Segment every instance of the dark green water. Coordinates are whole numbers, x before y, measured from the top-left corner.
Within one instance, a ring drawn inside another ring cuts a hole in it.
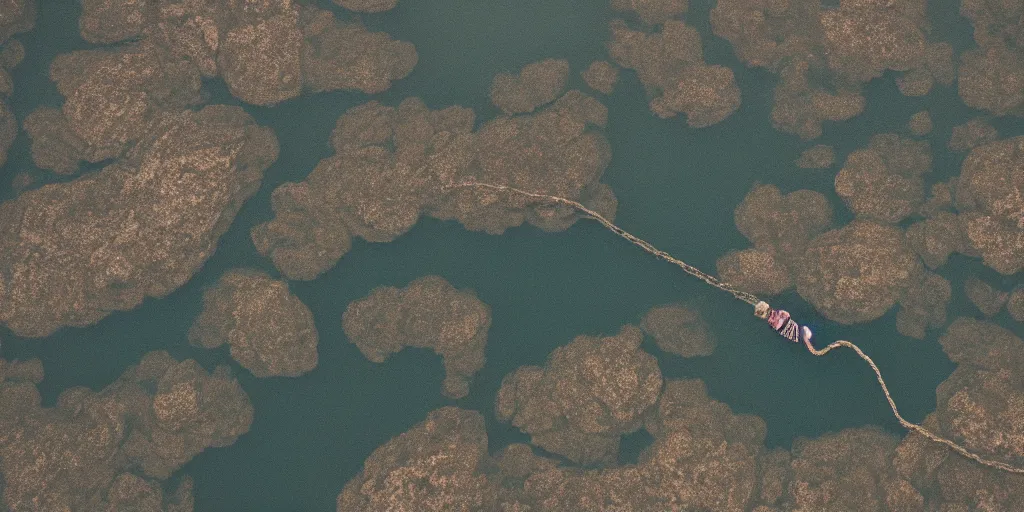
[[[423,419],[428,411],[450,403],[482,411],[487,418],[492,451],[526,437],[493,419],[492,402],[503,376],[524,364],[542,364],[549,352],[580,334],[610,334],[639,319],[652,305],[680,301],[698,307],[713,325],[719,344],[713,356],[686,360],[663,353],[647,341],[667,377],[700,377],[714,398],[766,419],[769,446],[788,446],[793,439],[872,423],[901,434],[868,368],[850,354],[818,359],[783,341],[751,317],[748,307],[656,260],[590,222],[581,222],[564,233],[550,234],[525,226],[497,236],[466,232],[457,224],[424,219],[408,234],[389,244],[357,242],[337,267],[312,283],[293,283],[292,290],[314,311],[320,336],[320,367],[300,379],[255,379],[222,352],[190,348],[185,333],[200,308],[202,290],[228,269],[246,265],[277,272],[253,250],[249,228],[270,218],[269,196],[278,184],[302,179],[330,150],[327,138],[341,112],[370,98],[362,94],[332,93],[304,97],[272,108],[247,108],[260,123],[273,127],[281,142],[281,155],[202,271],[182,289],[130,312],[114,314],[91,328],[63,330],[43,340],[23,340],[3,331],[5,358],[42,358],[47,376],[41,387],[47,405],[66,387],[81,385],[100,390],[151,350],[164,349],[207,365],[232,364],[256,411],[251,431],[230,447],[205,451],[181,471],[195,477],[197,510],[333,510],[336,496],[375,448]],[[810,144],[772,130],[769,112],[774,76],[740,66],[725,41],[711,37],[707,17],[711,0],[693,1],[686,20],[704,33],[707,61],[731,66],[743,93],[743,107],[726,121],[704,130],[689,129],[681,119],[659,120],[649,112],[642,86],[631,72],[624,72],[614,95],[601,98],[609,108],[608,136],[614,156],[604,178],[619,198],[618,224],[682,259],[710,271],[720,254],[749,245],[734,227],[732,210],[755,183],[775,183],[786,192],[804,187],[831,197],[839,224],[850,218],[832,191],[833,171],[799,171],[791,163]],[[402,0],[394,11],[362,18],[370,26],[415,44],[421,58],[412,75],[375,99],[394,106],[407,96],[420,96],[433,109],[457,103],[475,109],[480,122],[497,114],[487,99],[491,77],[545,57],[568,58],[573,69],[571,86],[582,87],[578,74],[593,60],[603,58],[610,12],[605,1],[543,0],[422,2]],[[439,274],[459,288],[472,288],[494,311],[485,367],[474,379],[469,397],[452,402],[439,394],[443,371],[438,356],[408,349],[380,365],[368,362],[344,336],[339,319],[347,304],[380,285],[401,285],[426,274]],[[823,320],[793,293],[775,301],[819,327],[819,339],[854,339],[878,361],[906,417],[915,422],[935,408],[934,389],[953,369],[932,335],[925,342],[902,337],[895,331],[895,311],[870,324],[842,328]],[[912,113],[929,108],[934,119],[935,182],[956,174],[962,158],[944,150],[952,126],[978,114],[961,105],[954,87],[936,87],[927,98],[904,98],[888,75],[869,84],[867,113],[839,126],[829,125],[819,143],[834,144],[840,161],[878,132],[901,131]],[[47,76],[48,63],[59,53],[89,47],[78,38],[76,1],[44,1],[35,31],[19,37],[29,54],[16,73],[12,106],[20,121],[38,105],[60,106],[61,98]],[[969,273],[1000,282],[975,261],[955,257],[941,272],[955,284],[949,317],[974,314],[958,286]],[[15,196],[9,185],[15,173],[32,168],[26,135],[21,134],[2,173],[0,199]],[[933,19],[958,48],[970,47],[970,26],[947,9]],[[214,102],[238,104],[219,81],[206,84]],[[1024,128],[995,123],[1003,136],[1024,134]],[[629,444],[634,452],[643,447],[642,435]]]

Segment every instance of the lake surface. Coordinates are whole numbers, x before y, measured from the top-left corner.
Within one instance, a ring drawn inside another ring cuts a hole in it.
[[[759,415],[768,423],[768,445],[788,447],[794,439],[871,423],[901,435],[869,368],[849,353],[818,359],[785,342],[752,317],[749,307],[657,260],[589,220],[558,234],[520,226],[498,237],[464,230],[458,223],[426,219],[392,244],[357,242],[336,267],[313,282],[292,282],[292,290],[313,311],[320,337],[318,368],[299,379],[257,379],[233,362],[225,350],[207,351],[189,346],[185,334],[201,307],[201,293],[229,268],[254,267],[279,275],[268,260],[257,255],[248,234],[253,226],[271,219],[269,195],[281,183],[301,180],[321,159],[333,153],[327,138],[342,112],[371,98],[365,94],[342,92],[304,96],[272,108],[246,107],[259,123],[273,128],[281,143],[280,158],[268,171],[260,191],[246,203],[215,254],[187,285],[161,300],[150,299],[134,311],[113,314],[92,327],[61,330],[49,338],[25,340],[2,330],[5,358],[41,358],[47,375],[40,388],[49,406],[64,388],[83,385],[99,391],[151,350],[164,349],[179,358],[195,358],[210,370],[217,364],[231,364],[256,409],[251,431],[229,447],[204,451],[180,471],[195,478],[196,510],[334,510],[336,496],[375,448],[423,420],[429,410],[452,404],[481,411],[486,416],[492,452],[528,437],[494,419],[493,400],[503,377],[523,365],[543,363],[549,352],[580,334],[615,334],[623,324],[636,323],[653,306],[676,301],[698,308],[712,325],[719,344],[712,356],[686,359],[663,353],[648,339],[643,348],[656,355],[666,378],[697,377],[706,381],[709,394],[739,412]],[[707,18],[711,0],[692,1],[686,20],[703,33],[706,61],[732,67],[743,95],[741,108],[724,122],[701,130],[688,128],[683,118],[660,120],[650,113],[643,88],[633,72],[624,71],[613,95],[598,98],[610,108],[607,135],[614,155],[603,179],[619,197],[617,224],[681,259],[710,272],[721,254],[750,245],[734,227],[733,210],[755,183],[777,184],[784,193],[806,187],[823,193],[833,202],[838,225],[852,217],[832,190],[834,170],[800,170],[792,163],[804,149],[818,143],[834,145],[839,163],[876,133],[901,132],[913,112],[930,109],[935,126],[931,136],[935,161],[930,183],[958,174],[962,157],[944,149],[952,127],[978,114],[958,100],[955,87],[937,86],[926,98],[901,97],[890,75],[868,84],[866,113],[838,126],[826,123],[824,137],[809,143],[772,129],[770,114],[774,75],[739,64],[727,42],[711,35]],[[479,123],[498,115],[488,98],[492,76],[544,58],[566,58],[571,64],[570,87],[583,87],[579,74],[594,60],[607,58],[608,21],[614,18],[605,0],[555,0],[418,2],[402,0],[392,12],[362,17],[366,25],[415,44],[420,57],[414,72],[375,99],[394,106],[407,96],[420,96],[432,109],[457,104],[474,109]],[[469,396],[453,402],[439,393],[444,374],[439,357],[428,351],[407,349],[382,364],[369,363],[341,332],[341,315],[348,303],[383,285],[400,286],[426,274],[439,274],[458,288],[470,288],[493,309],[484,368],[472,380]],[[824,320],[793,292],[773,301],[819,327],[819,343],[841,337],[859,343],[879,364],[905,417],[917,422],[935,408],[935,387],[953,371],[932,330],[925,341],[902,337],[895,329],[895,308],[878,321],[846,328]],[[38,105],[60,106],[62,99],[47,75],[49,62],[60,53],[90,47],[78,37],[76,0],[44,2],[34,31],[18,37],[28,49],[26,60],[15,70],[15,93],[9,101],[20,122]],[[999,284],[999,276],[972,260],[956,257],[939,272],[955,284],[949,317],[974,314],[958,286],[965,275],[975,274]],[[26,134],[21,133],[1,174],[0,198],[12,199],[11,178],[25,169],[52,180],[32,166]],[[959,16],[941,15],[932,20],[953,37],[955,48],[970,47],[970,26]],[[217,79],[205,85],[215,103],[239,104]],[[1024,128],[997,122],[1002,137],[1021,134]],[[625,444],[633,455],[643,447],[642,436]]]

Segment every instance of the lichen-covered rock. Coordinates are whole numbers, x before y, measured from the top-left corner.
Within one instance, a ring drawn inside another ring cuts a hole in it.
[[[809,169],[823,169],[831,167],[834,163],[835,159],[835,152],[832,146],[824,145],[816,145],[801,153],[800,157],[796,160],[795,165],[800,168]]]
[[[948,146],[952,151],[967,151],[980,145],[989,143],[997,140],[999,136],[997,130],[982,118],[974,118],[967,122],[953,127]]]
[[[1016,510],[1024,508],[1024,476],[1007,473],[985,468],[963,458],[948,457],[935,472],[935,479],[938,483],[932,494],[922,494],[942,497],[941,504],[944,510]]]
[[[945,325],[947,314],[947,306],[952,296],[952,290],[949,281],[943,277],[930,272],[923,272],[920,279],[904,290],[899,300],[900,306],[896,319],[897,331],[906,336],[918,339],[925,339],[926,328],[937,328]]]
[[[780,448],[776,448],[763,454],[761,458],[758,490],[756,505],[751,512],[771,512],[783,510],[782,502],[788,490],[789,483],[792,479],[791,461],[792,457],[789,451]]]
[[[913,214],[924,200],[924,183],[922,175],[930,170],[932,159],[927,141],[914,141],[891,134],[873,136],[868,148],[850,153],[842,170],[835,177],[835,191],[859,218],[885,223],[896,223]]]
[[[821,136],[823,132],[822,123],[826,121],[837,122],[848,120],[862,113],[865,107],[866,100],[859,91],[846,89],[833,91],[824,88],[811,79],[812,69],[808,61],[798,60],[786,66],[781,71],[778,84],[774,92],[772,119],[774,127],[784,132],[796,134],[803,139],[813,139]]]
[[[990,284],[972,276],[966,280],[964,286],[966,295],[969,299],[985,317],[992,317],[1001,311],[1003,306],[1007,301],[1009,294],[995,288]]]
[[[981,0],[964,0],[960,5],[960,14],[972,22],[975,42],[981,47],[1001,46],[1014,41],[1019,41],[1022,36],[1019,25],[1014,22],[1020,17],[1020,6],[1013,3],[994,3]]]
[[[512,185],[529,191],[569,198],[579,201],[610,219],[614,217],[617,202],[610,188],[599,181],[611,157],[608,140],[597,130],[607,124],[607,109],[595,99],[572,89],[548,107],[530,116],[498,117],[484,124],[475,134],[475,156],[464,177],[487,183]],[[456,219],[468,229],[497,234],[526,222],[549,231],[561,231],[572,225],[579,217],[574,210],[560,205],[540,204],[525,199],[520,195],[475,188],[463,188],[452,191],[429,214],[440,219]]]
[[[164,112],[176,112],[200,103],[201,76],[197,68],[159,46],[146,40],[113,50],[83,50],[57,56],[51,65],[50,76],[65,99],[60,115],[47,107],[42,107],[27,120],[29,133],[34,136],[32,151],[35,164],[42,168],[52,168],[66,175],[76,170],[78,161],[98,162],[122,156],[154,127]]]
[[[705,383],[698,379],[668,381],[658,403],[657,408],[645,424],[647,430],[657,439],[676,431],[687,430],[694,434],[700,433],[705,434],[718,433],[753,447],[749,455],[755,455],[759,452],[764,439],[766,427],[763,419],[752,415],[735,415],[728,405],[709,399]]]
[[[620,19],[611,23],[612,38],[608,45],[609,56],[620,66],[636,71],[641,81],[651,95],[650,108],[658,117],[669,118],[681,113],[686,114],[688,125],[699,128],[712,125],[724,120],[737,110],[741,102],[740,92],[731,69],[718,65],[708,65],[704,62],[702,45],[699,33],[693,28],[677,20],[668,20],[661,27],[661,31],[653,34],[632,30]]]
[[[380,363],[407,346],[431,348],[443,358],[446,374],[443,389],[445,396],[460,398],[468,394],[470,378],[485,364],[484,351],[491,319],[489,306],[480,301],[471,290],[457,290],[441,277],[427,276],[414,281],[405,288],[381,287],[374,290],[368,297],[351,303],[344,312],[342,322],[345,334],[370,361]]]
[[[146,297],[162,297],[186,283],[212,254],[218,239],[228,228],[243,202],[258,188],[263,172],[277,158],[277,141],[271,130],[258,126],[238,107],[211,106],[199,111],[159,115],[137,144],[122,160],[72,182],[49,185],[27,192],[0,207],[0,321],[22,336],[46,336],[62,326],[85,326],[98,321],[112,312],[136,307]]]
[[[0,45],[3,45],[13,35],[30,30],[34,27],[36,14],[36,0],[3,0],[0,11]]]
[[[25,382],[37,385],[42,382],[44,375],[43,365],[39,359],[33,359],[25,361],[14,360],[9,361],[0,358],[0,382],[6,381],[13,382]]]
[[[189,477],[182,478],[173,494],[166,496],[160,483],[140,477],[132,473],[125,472],[117,476],[107,493],[104,501],[87,507],[92,510],[129,510],[141,512],[190,512],[194,511],[193,480]]]
[[[1018,370],[1024,366],[1024,341],[1006,329],[990,323],[961,317],[952,323],[939,341],[950,360],[958,365],[950,377],[937,387],[937,417],[940,433],[979,455],[1019,466],[1024,465],[1024,422],[1019,421],[1024,415],[1024,382]]]
[[[913,507],[895,508],[890,505],[890,510],[1014,510],[1024,506],[1024,477],[985,467],[955,453],[943,446],[933,442],[916,433],[910,432],[897,447],[893,462],[905,490],[904,495],[916,495]],[[937,414],[933,412],[922,421],[922,426],[932,432],[940,431]]]
[[[795,0],[791,2],[768,1],[752,2],[733,0],[722,0],[711,10],[710,19],[714,34],[729,41],[739,59],[751,66],[764,67],[776,72],[780,70],[784,60],[791,56],[814,54],[813,44],[821,40],[822,30],[818,20],[821,9],[820,2]]]
[[[396,109],[373,102],[351,109],[339,119],[331,139],[337,154],[321,161],[304,182],[284,184],[273,193],[272,202],[277,218],[253,229],[252,237],[259,252],[270,257],[286,276],[295,279],[311,279],[331,267],[349,249],[351,236],[360,236],[372,241],[389,241],[409,230],[418,220],[422,210],[443,194],[441,188],[468,166],[472,158],[472,111],[456,107],[430,112],[419,99],[408,99]]]
[[[225,366],[208,373],[192,360],[178,362],[164,352],[147,353],[139,365],[126,371],[119,380],[97,393],[84,388],[71,388],[60,394],[55,408],[42,408],[35,386],[5,377],[0,387],[0,481],[4,481],[2,502],[10,510],[135,510],[181,512],[192,511],[192,480],[184,477],[174,492],[165,494],[162,481],[206,448],[230,445],[247,431],[252,420],[252,405]]]
[[[1008,298],[1006,306],[1008,312],[1013,319],[1019,322],[1024,322],[1024,286],[1019,286],[1013,290]]]
[[[244,102],[259,105],[272,105],[299,95],[302,88],[302,33],[298,25],[298,12],[289,10],[284,12],[252,23],[240,24],[226,31],[218,47],[218,66],[230,92]]]
[[[431,412],[424,421],[375,450],[366,461],[362,471],[345,485],[337,499],[337,512],[408,511],[438,512],[457,511],[461,512],[496,510],[497,483],[486,474],[490,464],[484,419],[478,412],[446,407]]]
[[[965,52],[961,57],[960,73],[958,83],[959,93],[965,104],[973,108],[987,110],[998,115],[1024,115],[1024,58],[1019,50],[1015,51],[1001,46],[995,46],[982,50],[972,50]]]
[[[513,461],[506,456],[501,461],[503,472],[512,473],[504,469],[515,463],[515,478],[506,478],[502,510],[687,510],[746,511],[752,507],[757,497],[759,458],[763,450],[765,427],[763,420],[754,416],[736,415],[724,404],[710,400],[701,380],[669,381],[656,409],[652,412],[647,428],[653,432],[656,440],[641,454],[639,463],[598,470],[578,470],[555,467],[517,449]]]
[[[619,75],[619,69],[607,61],[601,61],[595,61],[582,73],[582,77],[586,83],[590,88],[607,95],[612,93],[618,81]]]
[[[721,0],[711,11],[710,21],[714,33],[730,42],[740,60],[751,66],[763,67],[780,76],[774,95],[773,120],[778,129],[809,139],[822,135],[822,120],[843,121],[858,114],[864,109],[863,84],[889,71],[903,72],[896,80],[904,95],[925,95],[936,81],[947,85],[953,81],[952,47],[948,44],[929,42],[926,36],[929,30],[923,3],[916,0],[901,0],[890,2],[840,2],[837,6],[825,7],[817,0],[768,1]]]
[[[226,366],[217,367],[211,374],[207,372],[193,360],[178,362],[162,351],[148,354],[130,376],[140,387],[153,389],[150,403],[131,432],[126,435],[122,449],[126,457],[151,477],[165,479],[206,448],[229,446],[241,435],[248,431],[253,419],[253,408],[247,396]]]
[[[932,217],[915,223],[909,226],[906,232],[907,243],[922,259],[929,269],[935,269],[944,265],[951,253],[958,252],[969,252],[969,242],[964,231],[963,226],[955,214],[948,212],[939,212]]]
[[[908,123],[908,128],[913,135],[920,136],[924,136],[928,134],[932,131],[933,127],[932,119],[928,111],[921,111],[912,115]]]
[[[979,49],[964,52],[961,56],[961,66],[959,82],[959,90],[961,97],[968,106],[988,110],[999,115],[1024,115],[1024,51],[1021,43],[1024,39],[1020,27],[1021,7],[1013,2],[987,2],[975,0],[966,0],[961,3],[960,13],[972,22],[974,30],[974,39]]]
[[[529,499],[524,485],[528,479],[540,473],[551,472],[557,475],[562,474],[556,461],[535,454],[531,445],[520,443],[513,443],[505,448],[495,455],[494,461],[498,468],[498,477],[502,483],[499,493],[500,510],[522,510],[530,505],[526,503]]]
[[[304,86],[314,92],[351,89],[370,94],[378,93],[388,89],[393,81],[408,76],[417,63],[418,55],[412,43],[394,40],[384,32],[370,32],[361,24],[335,20],[332,13],[307,7],[301,14],[302,20],[308,20],[303,27],[302,66]]]
[[[259,252],[271,258],[279,269],[290,279],[311,279],[330,268],[350,247],[352,235],[376,242],[390,241],[409,230],[423,214],[446,220],[456,219],[469,229],[499,234],[508,228],[528,222],[548,230],[564,230],[579,217],[571,208],[531,202],[520,195],[476,188],[451,188],[453,184],[473,180],[580,200],[609,218],[613,217],[616,204],[610,188],[598,182],[610,157],[608,141],[595,129],[605,124],[607,111],[598,101],[572,90],[556,102],[534,114],[493,119],[473,134],[473,112],[460,106],[432,112],[418,98],[407,99],[396,109],[373,102],[351,109],[339,119],[331,140],[337,154],[321,161],[304,182],[283,184],[271,196],[276,218],[253,229],[252,238]]]
[[[500,505],[502,510],[516,511],[549,510],[571,510],[633,508],[640,499],[637,495],[641,490],[640,475],[636,472],[625,472],[609,471],[605,472],[581,471],[557,467],[552,468],[540,467],[524,476],[522,483],[516,482],[509,488],[504,488]]]
[[[11,190],[17,195],[23,192],[35,183],[35,176],[27,171],[22,171],[16,174],[15,174],[11,181]]]
[[[838,183],[848,181],[856,181],[858,176],[891,174],[900,177],[917,177],[929,170],[931,160],[926,143],[912,141],[889,134],[873,137],[869,149],[853,152],[847,162],[849,169],[840,172],[840,176],[849,175],[845,178],[837,177],[837,190],[845,199],[852,194],[847,188],[854,188],[849,185],[840,186]],[[923,186],[903,187],[902,188],[912,188],[919,192],[914,196],[920,196],[919,201],[923,199]],[[892,143],[882,147],[877,143],[882,140],[887,140]],[[884,193],[889,192],[886,188],[894,188],[890,186],[876,191]]]
[[[251,232],[251,238],[258,252],[270,258],[279,271],[288,279],[311,280],[332,267],[351,248],[351,237],[336,211],[320,202],[319,189],[305,184],[286,183],[273,191],[270,202],[276,217],[272,221],[255,227]],[[316,174],[315,170],[310,176],[312,180]]]
[[[823,52],[830,68],[836,75],[857,82],[866,82],[881,75],[886,70],[906,71],[920,65],[925,58],[926,46],[925,36],[921,29],[925,15],[923,3],[915,1],[884,3],[860,2],[841,2],[839,8],[823,9],[819,15],[824,37]]]
[[[228,342],[232,358],[257,377],[279,376],[296,377],[311,371],[317,366],[318,358],[317,352],[318,336],[311,311],[294,295],[289,292],[287,283],[273,279],[260,271],[236,269],[225,273],[212,288],[204,293],[203,310],[188,332],[191,344],[211,349]]]
[[[43,106],[38,108],[25,118],[23,125],[31,140],[31,151],[33,161],[38,168],[51,170],[56,173],[66,175],[73,174],[78,171],[80,162],[88,158],[89,146],[74,130],[60,109]]]
[[[921,205],[917,213],[924,217],[931,218],[935,218],[943,212],[953,212],[953,191],[955,180],[951,180],[950,182],[936,183],[932,185],[930,191],[928,199]]]
[[[199,71],[188,62],[177,58],[158,45],[145,41],[114,50],[85,50],[59,55],[51,65],[50,76],[66,100],[62,107],[62,112],[73,129],[88,145],[88,161],[97,161],[119,155],[129,144],[145,132],[159,110],[178,110],[196,105],[201,101],[200,90],[201,85]]]
[[[533,444],[582,464],[609,463],[615,460],[621,435],[635,431],[640,427],[645,413],[655,404],[661,391],[662,379],[656,360],[639,348],[642,338],[641,329],[626,325],[618,335],[607,337],[578,336],[568,345],[558,348],[551,354],[545,367],[526,366],[505,377],[496,400],[496,415],[500,421],[509,422],[531,436]]]
[[[951,86],[956,78],[957,71],[953,47],[948,42],[940,41],[941,42],[931,43],[926,47],[925,63],[924,67],[931,75],[934,81],[945,86]],[[905,74],[905,76],[921,71],[922,68],[917,68]],[[927,93],[929,91],[925,91],[922,95]],[[908,96],[912,95],[903,93]]]
[[[1003,222],[996,216],[974,211],[961,214],[960,219],[971,245],[981,256],[986,265],[1005,275],[1012,275],[1024,268],[1024,223],[1017,224]]]
[[[81,0],[82,11],[79,20],[79,31],[85,41],[95,44],[109,44],[125,40],[138,38],[142,36],[147,23],[154,14],[155,2],[115,0]]]
[[[507,114],[515,114],[533,112],[536,108],[554,101],[565,89],[569,71],[569,62],[564,59],[547,59],[524,66],[518,75],[500,73],[494,77],[491,87],[491,102]]]
[[[867,322],[882,316],[895,304],[905,289],[919,278],[924,266],[907,245],[902,232],[897,228],[866,221],[855,221],[845,227],[824,233],[811,241],[801,263],[796,280],[798,293],[827,318],[843,324]]]
[[[678,304],[671,304],[652,308],[644,317],[641,323],[643,331],[654,338],[657,345],[663,351],[685,357],[694,357],[711,355],[718,342],[711,333],[709,324],[704,320],[699,312]]]
[[[727,405],[710,399],[702,380],[669,380],[659,400],[656,411],[646,425],[656,441],[642,454],[637,468],[641,474],[641,485],[649,501],[641,502],[640,510],[660,510],[677,508],[683,510],[746,510],[756,496],[758,460],[762,452],[766,429],[764,421],[756,416],[734,414]]]
[[[832,221],[832,209],[823,194],[809,190],[800,190],[784,195],[773,185],[758,185],[751,190],[734,212],[735,223],[740,232],[759,249],[772,252],[784,262],[788,264],[802,255],[811,239],[829,226]]]
[[[177,60],[186,61],[207,79],[220,75],[233,95],[251,104],[270,105],[298,96],[304,89],[315,91],[351,89],[373,94],[387,89],[392,81],[407,76],[418,61],[415,49],[410,43],[392,40],[386,33],[368,31],[361,23],[338,21],[330,11],[290,1],[256,2],[236,5],[232,2],[189,2],[167,5],[150,2],[99,0],[84,0],[79,24],[82,37],[93,43],[113,43],[126,40],[140,40],[145,44],[157,46]],[[392,8],[396,0],[343,0],[347,7],[364,12],[378,12]]]
[[[925,48],[924,63],[916,62],[917,67],[910,69],[897,77],[896,82],[898,88],[903,95],[910,97],[923,96],[929,93],[933,85],[937,82],[946,86],[951,85],[956,77],[956,67],[952,45],[946,42],[929,43]],[[911,9],[919,9],[915,4]],[[921,24],[920,20],[916,23]]]
[[[777,258],[773,251],[750,248],[743,250],[730,252],[719,258],[716,263],[718,274],[722,280],[742,290],[755,294],[778,295],[793,285],[793,278],[788,267]]]
[[[811,239],[829,226],[832,221],[832,210],[826,198],[818,192],[807,190],[800,190],[784,195],[774,185],[756,185],[734,211],[735,222],[740,232],[754,244],[754,248],[729,252],[717,261],[718,273],[723,280],[741,289],[754,293],[777,295],[792,286],[794,281],[794,271]]]
[[[972,245],[981,255],[985,264],[1006,276],[1024,269],[1024,172],[1020,172],[1024,164],[1024,135],[983,145],[972,150],[963,163],[956,191],[956,202],[966,234]]]
[[[17,40],[12,39],[0,44],[0,67],[8,72],[13,68],[19,65],[26,56],[26,50],[23,44]],[[13,85],[8,83],[4,85],[6,86],[8,95]],[[7,79],[11,78],[7,75]]]
[[[875,427],[845,429],[845,430],[813,439],[797,439],[794,443],[790,465],[792,474],[785,500],[786,510],[809,511],[829,510],[860,511],[873,511],[892,510],[887,507],[887,499],[891,485],[898,483],[891,460],[898,441],[895,437]]]
[[[397,4],[397,0],[332,0],[337,4],[349,10],[357,12],[376,13],[388,11],[394,8]]]
[[[6,60],[3,55],[5,51],[3,46],[0,46],[0,98],[3,98],[9,95],[13,92],[13,80],[6,66]]]
[[[910,70],[897,78],[896,82],[898,89],[904,96],[913,97],[925,96],[929,93],[934,84],[934,79],[931,73],[924,69],[919,68]]]

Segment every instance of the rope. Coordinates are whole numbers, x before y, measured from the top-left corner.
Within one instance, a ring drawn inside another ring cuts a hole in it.
[[[678,266],[687,273],[716,288],[720,289],[751,305],[758,305],[760,301],[756,296],[738,289],[676,258],[622,229],[600,214],[577,201],[562,197],[526,191],[511,186],[491,184],[473,181],[469,181],[450,185],[446,190],[466,188],[479,188],[502,192],[509,192],[544,202],[564,205],[572,208],[595,220],[617,235],[658,258]],[[840,347],[850,348],[871,367],[882,390],[894,416],[902,427],[913,432],[917,433],[934,442],[944,445],[960,455],[988,467],[1015,474],[1024,474],[1024,469],[998,461],[985,458],[972,452],[951,440],[940,436],[915,423],[908,421],[900,414],[880,371],[875,362],[854,343],[844,340],[838,340],[821,349],[817,349],[812,345],[809,337],[804,337],[803,342],[809,352],[819,358]]]
[[[597,212],[576,201],[562,197],[530,192],[509,186],[490,184],[470,181],[452,185],[450,189],[471,187],[482,188],[503,192],[512,192],[527,197],[547,202],[565,205],[583,213],[595,220],[614,233],[658,258],[678,266],[691,275],[712,286],[731,294],[738,299],[752,305],[756,304],[759,299],[755,296],[737,289],[726,283],[719,280],[684,262],[673,257],[669,254],[656,248],[649,243],[633,235],[619,227]]]
[[[845,340],[838,340],[821,349],[815,349],[811,344],[809,339],[805,339],[804,344],[811,353],[816,356],[823,356],[836,348],[843,347],[851,349],[871,367],[890,407],[895,418],[904,428],[917,433],[934,442],[942,444],[959,454],[980,464],[1007,472],[1018,474],[1024,474],[1024,469],[977,455],[951,440],[942,437],[928,430],[922,426],[906,420],[899,412],[879,369],[872,359],[855,344]]]

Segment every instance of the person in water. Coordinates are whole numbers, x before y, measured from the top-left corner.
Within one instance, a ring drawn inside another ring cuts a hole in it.
[[[809,327],[798,325],[787,311],[772,309],[765,301],[760,301],[755,306],[755,315],[759,318],[766,320],[769,325],[778,333],[787,339],[795,343],[803,342],[810,348],[813,335]]]

